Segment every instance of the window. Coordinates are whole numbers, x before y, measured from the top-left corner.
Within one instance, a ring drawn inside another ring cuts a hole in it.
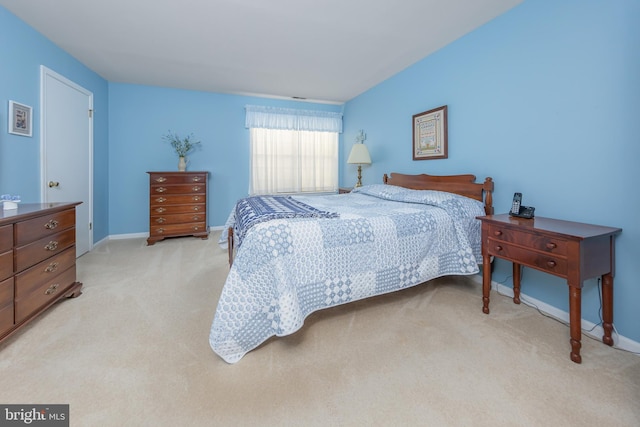
[[[335,192],[338,188],[338,137],[342,127],[342,113],[247,106],[247,116],[246,127],[250,128],[250,187],[249,191],[250,195],[265,194],[312,192]]]

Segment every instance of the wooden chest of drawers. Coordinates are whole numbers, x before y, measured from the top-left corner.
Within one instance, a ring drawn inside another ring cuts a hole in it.
[[[207,190],[208,172],[148,172],[150,179],[150,224],[149,237],[147,241],[148,245],[153,245],[158,241],[168,237],[191,236],[200,237],[204,239],[208,238],[207,213]]]
[[[20,204],[18,210],[0,211],[0,340],[4,340],[60,299],[67,297],[75,297],[81,294],[82,284],[76,281],[75,214],[75,207],[80,203],[49,203],[47,204]]]

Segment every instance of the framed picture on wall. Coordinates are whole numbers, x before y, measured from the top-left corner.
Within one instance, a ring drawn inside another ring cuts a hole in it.
[[[8,128],[8,132],[12,134],[31,137],[32,135],[32,107],[9,100]]]
[[[444,159],[448,157],[447,122],[447,105],[414,115],[412,120],[413,128],[413,160]]]

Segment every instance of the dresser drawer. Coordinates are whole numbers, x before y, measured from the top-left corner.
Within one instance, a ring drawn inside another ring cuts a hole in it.
[[[21,246],[34,241],[57,233],[62,230],[75,226],[75,208],[49,215],[45,215],[40,217],[25,221],[16,223],[16,246]]]
[[[13,301],[14,295],[13,278],[10,278],[0,282],[0,336],[14,325],[14,306]]]
[[[13,225],[6,225],[0,227],[0,253],[7,251],[12,249],[13,245]]]
[[[538,250],[560,255],[567,255],[567,241],[560,239],[527,232],[520,229],[514,230],[508,228],[495,225],[489,225],[489,237],[493,239],[524,246]]]
[[[8,252],[0,253],[0,281],[5,279],[13,274],[13,251],[9,250]]]
[[[180,224],[200,222],[204,222],[206,218],[204,212],[202,213],[197,213],[175,214],[169,215],[151,216],[150,223],[153,227],[153,225]]]
[[[151,196],[150,200],[151,206],[161,205],[184,204],[195,204],[193,203],[201,204],[206,203],[206,194],[199,194],[197,195],[165,195]]]
[[[27,245],[15,249],[16,259],[16,271],[19,272],[33,265],[58,253],[75,244],[75,227],[66,230],[44,238]]]
[[[206,206],[203,204],[185,204],[183,205],[172,205],[160,206],[152,207],[150,212],[152,216],[155,216],[163,214],[168,214],[191,213],[206,213]]]
[[[567,264],[567,259],[562,256],[556,256],[546,253],[533,251],[529,248],[517,246],[511,244],[504,241],[488,238],[487,249],[490,255],[496,256],[509,259],[516,263],[531,267],[560,276],[566,277],[568,269]]]
[[[16,324],[21,322],[26,319],[40,308],[60,296],[60,293],[65,291],[70,285],[76,281],[76,270],[74,266],[61,273],[36,287],[30,288],[31,292],[27,293],[24,292],[18,293],[18,287],[16,282],[15,317]]]
[[[16,298],[23,296],[30,293],[37,288],[43,283],[47,282],[62,272],[70,267],[75,266],[75,246],[72,246],[61,253],[53,257],[43,261],[36,265],[15,276],[15,288]],[[70,283],[64,283],[65,286]]]
[[[190,234],[198,233],[202,233],[206,231],[206,226],[204,222],[197,223],[166,225],[150,225],[150,236],[166,236]]]
[[[203,183],[195,183],[193,184],[167,185],[155,185],[151,186],[150,190],[151,196],[162,194],[204,194],[206,189],[205,184]]]
[[[150,173],[150,182],[152,185],[159,184],[181,184],[198,183],[202,183],[206,182],[207,174],[205,173],[200,174],[188,173]]]

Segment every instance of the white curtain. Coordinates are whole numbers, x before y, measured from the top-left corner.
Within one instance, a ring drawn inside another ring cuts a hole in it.
[[[249,192],[251,195],[266,194],[313,192],[335,192],[338,188],[338,135],[342,128],[342,113],[253,106],[247,106],[246,127],[250,128],[251,175]]]

